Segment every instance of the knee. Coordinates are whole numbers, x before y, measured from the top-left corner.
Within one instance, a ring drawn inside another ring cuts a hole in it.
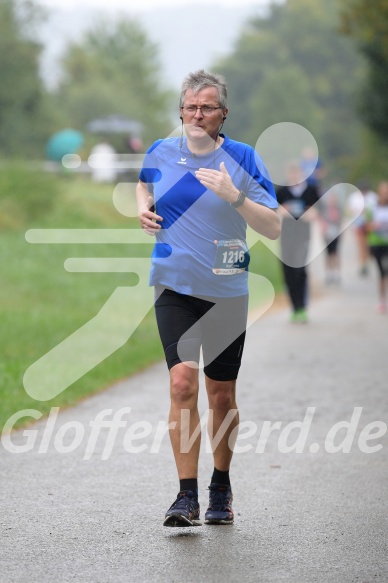
[[[209,405],[210,409],[215,409],[221,411],[226,411],[236,408],[235,395],[234,385],[231,386],[230,383],[219,382],[213,384],[211,388],[208,391]]]
[[[177,370],[172,369],[171,375],[170,392],[171,400],[174,405],[189,408],[196,403],[198,392],[198,385],[196,375],[191,372],[193,371]]]

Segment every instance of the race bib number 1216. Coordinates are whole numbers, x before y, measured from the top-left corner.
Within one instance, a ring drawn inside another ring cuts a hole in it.
[[[213,267],[213,272],[217,275],[231,275],[239,273],[242,273],[247,270],[250,258],[248,249],[245,242],[241,240],[236,239],[232,240],[222,240],[217,242],[217,246],[215,259]]]

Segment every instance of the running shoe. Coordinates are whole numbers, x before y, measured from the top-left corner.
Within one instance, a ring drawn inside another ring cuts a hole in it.
[[[291,323],[307,323],[308,321],[308,317],[307,313],[305,309],[301,308],[302,309],[298,309],[292,313],[291,318]]]
[[[308,321],[308,317],[307,313],[305,309],[298,309],[296,313],[296,322],[301,323],[307,323]]]
[[[209,496],[209,506],[205,515],[205,524],[232,524],[234,519],[233,511],[231,506],[233,498],[231,487],[219,484],[212,484],[208,487],[210,491]]]
[[[192,491],[182,491],[178,493],[177,498],[165,514],[164,526],[171,527],[180,527],[201,526],[201,522],[199,521],[200,511],[200,507],[197,499],[194,495]]]

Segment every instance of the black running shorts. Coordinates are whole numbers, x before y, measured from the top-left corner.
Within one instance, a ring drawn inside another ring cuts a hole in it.
[[[382,279],[388,276],[388,244],[383,246],[371,246],[370,249],[371,254],[376,260],[381,280]]]
[[[198,364],[200,360],[200,350],[202,346],[204,372],[210,379],[222,381],[236,380],[240,366],[244,344],[247,319],[248,299],[247,295],[230,298],[219,298],[197,297],[181,294],[170,289],[156,287],[156,293],[155,310],[157,323],[169,370],[178,363],[192,361]]]

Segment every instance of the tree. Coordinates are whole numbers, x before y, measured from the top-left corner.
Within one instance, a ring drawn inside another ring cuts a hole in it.
[[[228,80],[230,111],[228,118],[228,132],[254,145],[263,128],[277,122],[288,121],[304,125],[314,136],[324,157],[332,160],[355,152],[358,141],[359,126],[355,112],[355,88],[362,74],[362,63],[351,41],[338,33],[339,18],[337,0],[288,0],[281,4],[273,3],[265,14],[250,20],[237,42],[234,52],[216,63],[215,68],[224,74]]]
[[[14,155],[32,155],[42,148],[45,137],[45,128],[49,122],[43,106],[46,98],[44,87],[39,75],[39,59],[41,51],[41,47],[32,37],[33,26],[42,16],[33,1],[0,0],[0,152],[7,157]]]
[[[321,121],[316,107],[314,107],[314,102],[309,80],[302,69],[296,64],[286,67],[280,67],[265,71],[260,86],[260,91],[254,92],[248,103],[249,110],[259,112],[260,117],[256,117],[255,124],[251,125],[251,130],[247,135],[249,142],[254,143],[262,132],[272,125],[281,122],[293,122],[304,126],[316,136],[321,126]]]
[[[170,93],[162,87],[159,75],[158,48],[149,41],[137,21],[122,18],[118,21],[99,22],[88,32],[80,43],[71,44],[63,60],[63,77],[57,92],[57,98],[73,125],[82,131],[88,122],[95,118],[115,114],[123,115],[143,123],[145,127],[144,140],[149,143],[157,137],[165,136],[170,129],[169,112]]]
[[[388,102],[387,98],[388,92],[388,0],[375,0],[371,2],[367,0],[350,0],[343,11],[342,16],[342,31],[355,39],[361,52],[366,58],[368,65],[368,74],[360,93],[360,112],[362,117],[371,129],[386,142],[388,138]]]

